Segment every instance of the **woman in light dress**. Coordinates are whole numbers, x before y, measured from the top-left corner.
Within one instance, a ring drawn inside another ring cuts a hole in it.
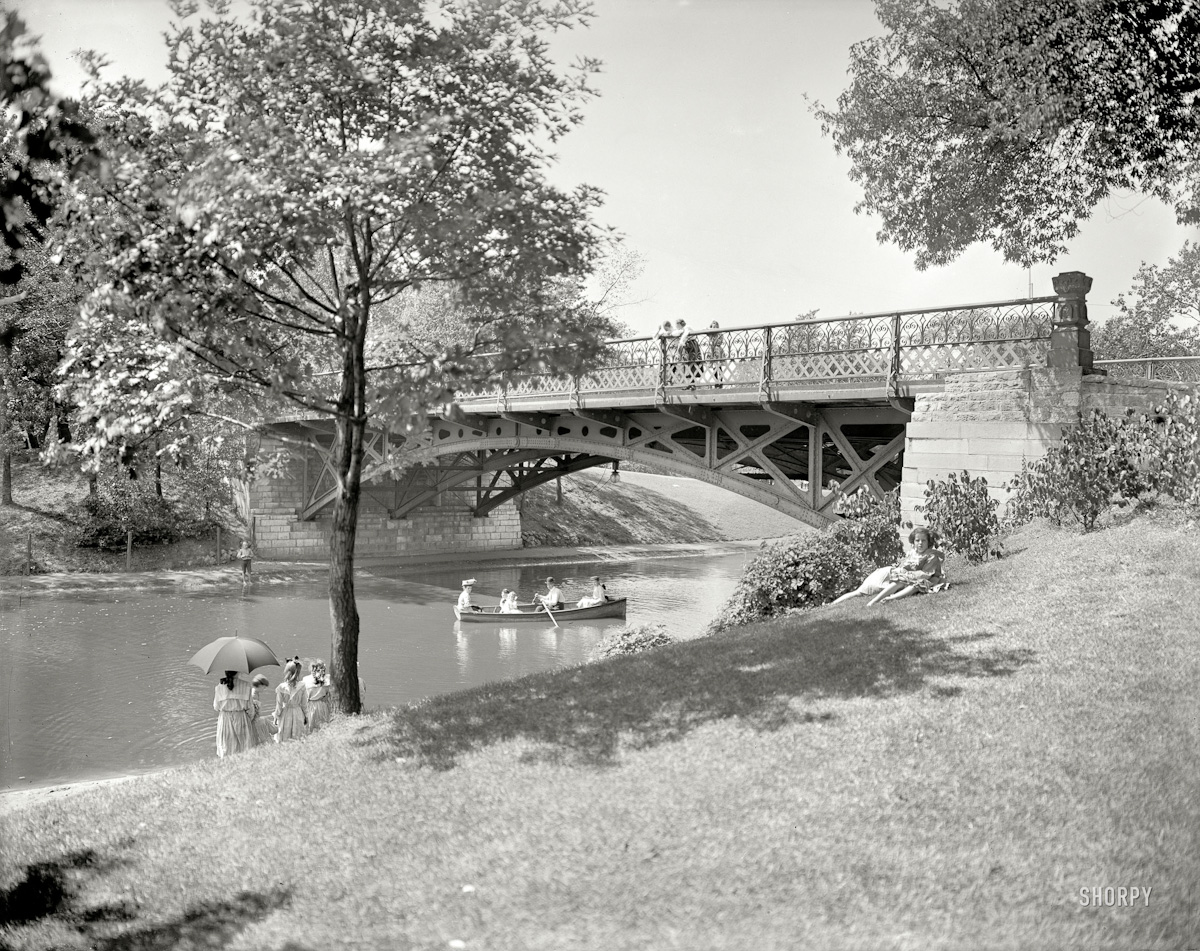
[[[262,715],[261,702],[258,694],[259,688],[269,687],[269,681],[263,674],[257,674],[252,678],[251,741],[251,746],[258,746],[271,742],[274,735],[274,728],[269,717]]]
[[[250,716],[252,712],[252,694],[250,681],[238,675],[237,671],[227,670],[215,689],[213,707],[218,713],[216,736],[217,754],[219,758],[242,751],[251,745],[251,731]]]
[[[298,656],[285,664],[285,678],[276,689],[276,704],[272,719],[277,729],[274,741],[279,742],[303,738],[308,733],[308,692],[300,677],[301,662]]]
[[[599,576],[591,576],[590,580],[592,581],[593,585],[591,596],[580,598],[576,606],[579,608],[589,607],[601,604],[609,600],[606,591],[606,587],[602,582]]]
[[[308,715],[308,729],[310,733],[315,731],[330,720],[330,686],[328,682],[326,667],[323,660],[317,659],[312,661],[309,674],[303,679],[303,684],[307,691]]]

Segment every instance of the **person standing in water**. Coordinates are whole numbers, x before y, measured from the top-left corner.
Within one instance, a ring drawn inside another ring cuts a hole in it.
[[[242,573],[242,583],[244,587],[251,579],[251,568],[253,556],[253,550],[248,539],[242,539],[241,544],[235,556],[240,562]]]

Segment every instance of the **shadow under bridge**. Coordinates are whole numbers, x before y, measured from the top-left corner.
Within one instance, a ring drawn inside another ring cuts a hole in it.
[[[403,519],[418,509],[450,504],[481,517],[522,492],[566,474],[619,462],[630,462],[714,484],[770,506],[809,525],[822,528],[837,519],[834,509],[839,498],[863,487],[878,497],[901,484],[906,412],[862,400],[841,405],[789,402],[742,405],[732,400],[726,405],[677,404],[621,409],[578,409],[568,412],[494,412],[433,419],[427,432],[406,439],[380,431],[369,432],[364,463],[364,493],[386,509],[390,518]],[[304,447],[304,488],[300,519],[312,519],[333,502],[337,491],[330,455],[333,439],[332,424],[317,420],[274,421],[267,428]]]

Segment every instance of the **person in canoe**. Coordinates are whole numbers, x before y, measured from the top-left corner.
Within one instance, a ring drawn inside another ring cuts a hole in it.
[[[561,610],[565,607],[565,602],[562,590],[553,577],[546,578],[547,593],[543,595],[535,595],[537,600],[552,610]]]
[[[612,600],[607,594],[606,587],[601,580],[600,576],[591,576],[590,580],[593,586],[591,596],[580,598],[576,605],[577,608],[582,608],[591,607]]]
[[[476,579],[473,578],[462,581],[462,590],[457,603],[458,608],[460,612],[470,611],[478,614],[482,609],[472,603],[472,592]]]
[[[506,588],[501,591],[501,598],[499,608],[499,613],[521,613],[517,603],[517,596],[516,591]]]

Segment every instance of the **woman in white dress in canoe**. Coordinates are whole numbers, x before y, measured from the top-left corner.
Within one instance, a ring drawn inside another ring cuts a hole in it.
[[[224,678],[216,685],[213,706],[218,713],[216,736],[217,754],[219,758],[242,751],[251,745],[250,732],[250,717],[252,713],[252,697],[250,681],[232,670],[226,670]]]
[[[308,732],[314,732],[330,720],[330,692],[325,663],[318,659],[311,662],[309,674],[304,678],[303,683],[307,691],[308,715]]]
[[[276,704],[273,716],[273,720],[277,728],[275,739],[278,742],[302,738],[308,733],[308,690],[299,677],[301,666],[298,656],[286,663],[285,670],[285,678],[276,689]]]

